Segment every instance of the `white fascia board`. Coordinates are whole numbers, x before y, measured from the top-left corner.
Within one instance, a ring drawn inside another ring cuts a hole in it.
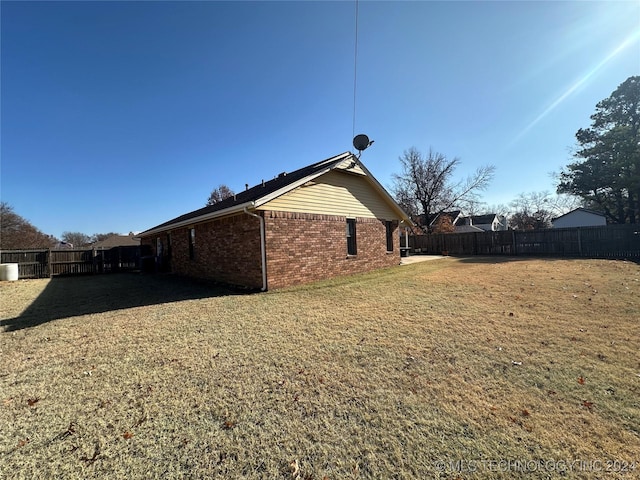
[[[143,232],[138,235],[140,238],[186,226],[211,220],[220,217],[236,213],[242,213],[245,208],[251,209],[255,207],[255,203],[252,201],[248,202],[223,209],[218,211],[212,212],[188,219],[177,223],[171,224],[161,228],[157,228]]]

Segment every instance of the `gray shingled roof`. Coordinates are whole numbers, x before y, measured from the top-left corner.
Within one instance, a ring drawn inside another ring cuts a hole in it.
[[[482,229],[472,225],[462,225],[458,226],[455,226],[455,233],[469,233],[474,232],[472,233],[479,232],[485,232]]]
[[[581,211],[595,215],[603,217],[607,217],[601,212],[600,212],[585,208],[581,207],[578,207],[558,217],[552,219],[552,222],[577,211]]]
[[[461,212],[460,210],[456,210],[454,211],[446,212],[442,212],[436,215],[436,216],[429,225],[435,225],[439,218],[444,216],[448,216],[453,224],[456,220],[460,216]],[[420,217],[424,217],[424,215],[420,215]],[[423,218],[420,219],[423,220]]]
[[[479,215],[471,216],[472,222],[473,225],[480,224],[491,224],[494,220],[496,218],[496,214],[487,214],[483,215]]]
[[[122,246],[140,246],[140,239],[131,235],[113,235],[101,241],[96,242],[91,245],[92,248],[112,248]]]
[[[216,217],[216,213],[222,214],[239,212],[245,207],[251,208],[257,203],[273,194],[277,195],[280,190],[287,191],[287,187],[291,186],[308,178],[313,177],[331,169],[345,160],[351,157],[355,160],[355,156],[349,151],[307,166],[289,173],[283,172],[273,179],[266,181],[215,204],[204,207],[185,214],[146,230],[137,236],[142,237],[148,234],[170,229],[176,226],[184,226],[192,219],[194,222]],[[388,192],[368,173],[369,178],[388,197]],[[361,168],[366,171],[365,167],[360,163]],[[395,204],[394,200],[389,196],[390,200]],[[407,216],[406,221],[410,222]],[[402,211],[398,205],[398,210]]]

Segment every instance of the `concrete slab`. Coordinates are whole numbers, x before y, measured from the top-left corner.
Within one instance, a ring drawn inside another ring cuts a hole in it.
[[[406,257],[401,257],[400,265],[405,265],[410,264],[427,261],[436,260],[440,259],[447,258],[446,256],[438,255],[413,255]]]

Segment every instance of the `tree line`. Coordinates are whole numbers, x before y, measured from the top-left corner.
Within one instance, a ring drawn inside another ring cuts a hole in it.
[[[610,96],[597,104],[595,113],[590,117],[592,121],[590,128],[580,129],[576,132],[577,149],[574,155],[576,161],[568,165],[560,174],[558,192],[574,195],[584,199],[586,203],[596,207],[603,212],[612,223],[640,223],[640,76],[633,76],[624,81]]]
[[[42,248],[49,248],[55,246],[58,241],[54,236],[46,234],[42,232],[28,221],[16,213],[13,208],[5,201],[0,204],[0,249],[19,249]]]
[[[608,98],[598,103],[589,128],[579,129],[576,134],[577,148],[573,156],[575,160],[558,173],[556,193],[534,192],[521,194],[507,206],[482,207],[479,194],[488,188],[496,170],[492,165],[482,166],[463,180],[455,180],[454,172],[461,162],[457,157],[452,159],[430,149],[426,156],[414,148],[405,151],[400,160],[401,172],[393,176],[393,192],[395,199],[426,233],[441,229],[448,230],[454,227],[433,223],[444,212],[459,210],[472,214],[492,213],[508,216],[511,228],[537,229],[550,227],[552,219],[578,207],[585,207],[603,213],[609,223],[640,223],[640,75],[626,79]]]
[[[0,249],[8,250],[15,249],[26,249],[55,248],[66,244],[71,245],[75,248],[80,248],[88,246],[96,242],[104,240],[110,236],[119,234],[113,232],[107,233],[97,233],[90,236],[80,232],[71,232],[67,231],[63,233],[60,239],[52,235],[46,234],[41,231],[27,220],[15,212],[13,207],[6,202],[0,202]]]

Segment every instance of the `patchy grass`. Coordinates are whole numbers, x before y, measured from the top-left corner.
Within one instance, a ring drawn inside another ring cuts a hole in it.
[[[120,275],[0,283],[0,409],[0,478],[202,478],[206,477],[307,479],[382,478],[638,478],[640,465],[640,266],[629,261],[460,259],[449,258],[267,293],[239,295],[210,286],[167,277]]]

